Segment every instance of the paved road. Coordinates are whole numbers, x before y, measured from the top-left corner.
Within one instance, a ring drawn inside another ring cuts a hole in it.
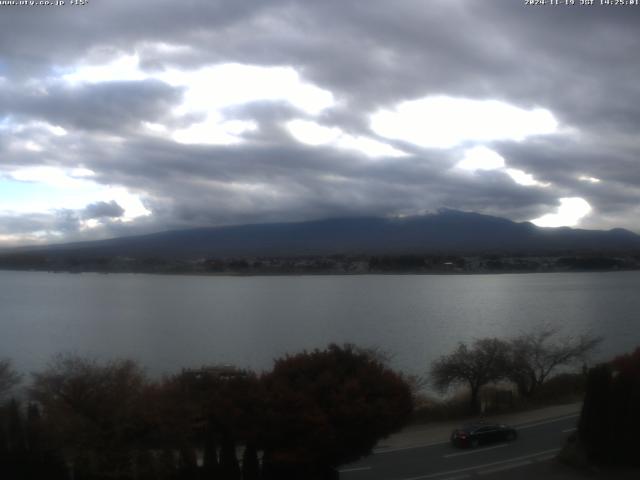
[[[345,480],[455,480],[479,476],[489,479],[493,475],[512,469],[550,460],[556,455],[568,436],[575,428],[578,415],[572,414],[557,418],[543,420],[516,426],[520,436],[515,442],[494,444],[473,449],[460,450],[452,447],[446,437],[439,442],[426,445],[380,450],[358,462],[341,468],[340,479]]]

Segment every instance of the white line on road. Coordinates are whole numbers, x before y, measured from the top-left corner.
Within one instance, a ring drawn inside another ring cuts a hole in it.
[[[527,465],[531,464],[531,460],[523,460],[523,461],[507,464],[509,465],[500,466],[482,470],[477,472],[480,475],[485,475],[499,472]]]
[[[511,444],[504,443],[506,444],[501,444],[494,446],[481,448],[463,452],[455,453],[451,454],[443,455],[443,458],[448,458],[462,456],[481,452],[485,452],[485,451],[499,448],[503,448],[508,446]]]
[[[401,480],[423,480],[466,472],[484,468],[507,464],[533,458],[541,455],[545,455],[558,452],[560,448],[553,449],[542,451],[531,454],[500,461],[477,465],[469,467],[430,474],[421,476],[406,478]]]
[[[541,456],[531,460],[531,462],[545,462],[551,460],[557,456],[554,454],[549,454],[547,455]]]
[[[451,442],[445,441],[437,441],[439,442],[434,442],[422,444],[413,445],[404,447],[388,448],[377,450],[373,450],[375,455],[394,452],[399,451],[415,449],[424,448],[439,445],[449,444]]]
[[[365,466],[361,467],[355,467],[351,468],[341,469],[337,470],[341,473],[352,472],[358,471],[362,471],[371,470],[372,467],[370,466]]]
[[[566,420],[572,418],[578,417],[580,415],[578,414],[571,414],[573,415],[568,415],[561,417],[556,418],[533,423],[529,424],[519,425],[517,427],[518,430],[525,429],[556,422]]]
[[[563,430],[562,429],[562,433],[566,433],[571,432],[577,430],[577,428],[575,427],[571,428]]]

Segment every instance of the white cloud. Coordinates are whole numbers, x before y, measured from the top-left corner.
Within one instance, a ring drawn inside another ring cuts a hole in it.
[[[229,63],[188,71],[171,69],[148,75],[174,86],[186,88],[182,105],[178,111],[185,112],[220,110],[225,107],[263,100],[285,101],[310,114],[314,115],[335,104],[332,93],[301,80],[296,70],[291,67],[269,67]]]
[[[584,176],[580,176],[579,179],[580,181],[584,181],[592,183],[600,183],[601,181],[601,179],[595,177],[582,175]]]
[[[101,223],[99,219],[95,219],[91,218],[93,219],[82,220],[81,223],[81,229],[84,230],[92,229],[97,227],[101,225]]]
[[[311,121],[297,119],[287,122],[286,127],[288,130],[299,142],[314,146],[318,146],[336,142],[343,132],[338,127],[326,127]]]
[[[91,203],[116,201],[125,211],[121,220],[129,221],[152,214],[143,204],[141,195],[131,192],[122,186],[102,185],[90,179],[95,173],[85,168],[66,169],[49,166],[37,166],[0,171],[6,182],[12,182],[10,195],[0,197],[0,211],[7,214],[45,213],[61,209],[81,210]]]
[[[174,131],[171,136],[175,141],[185,144],[201,144],[224,145],[240,143],[242,140],[239,135],[246,132],[252,131],[257,129],[255,122],[234,120],[235,121],[224,121],[217,115],[211,113],[205,121],[192,124],[188,127]]]
[[[370,157],[399,157],[406,156],[407,154],[389,145],[367,137],[361,136],[355,136],[344,134],[338,139],[336,146],[339,148],[355,150],[360,152]]]
[[[463,159],[456,164],[456,168],[473,172],[480,170],[497,170],[502,171],[508,175],[512,180],[520,185],[529,186],[547,187],[551,184],[537,181],[531,174],[519,169],[507,168],[505,159],[498,153],[484,146],[478,146],[465,150]]]
[[[405,153],[386,144],[365,136],[354,136],[343,132],[340,128],[323,126],[315,122],[298,119],[287,122],[286,127],[293,137],[300,142],[308,145],[317,146],[324,145],[342,149],[355,150],[370,157],[395,157],[406,156]]]
[[[455,166],[464,170],[474,171],[479,170],[491,170],[500,169],[505,166],[505,161],[503,157],[496,152],[484,146],[478,146],[465,150],[463,159]]]
[[[293,67],[268,67],[233,63],[221,64],[193,70],[168,69],[159,71],[144,71],[140,69],[138,54],[119,57],[103,65],[80,65],[60,77],[71,85],[117,81],[136,81],[154,79],[162,81],[172,86],[184,89],[182,103],[172,112],[177,116],[192,114],[205,114],[206,120],[172,131],[166,126],[158,123],[144,122],[142,126],[150,133],[161,134],[169,131],[169,136],[180,143],[195,144],[229,144],[241,142],[241,133],[258,128],[254,122],[224,121],[223,109],[256,101],[284,101],[313,116],[336,104],[331,92],[302,80]],[[145,46],[163,51],[182,48],[164,44]]]
[[[427,148],[452,148],[466,141],[514,140],[520,141],[532,135],[549,134],[557,131],[558,123],[550,111],[540,108],[525,110],[497,100],[475,100],[442,96],[435,96],[401,103],[392,110],[381,110],[370,116],[371,129],[383,137],[405,141]]]
[[[546,214],[530,221],[539,227],[550,227],[573,226],[577,225],[581,219],[589,214],[593,210],[588,202],[582,198],[578,197],[565,197],[559,199],[560,205],[555,213]]]
[[[551,185],[550,183],[545,183],[537,181],[532,175],[521,170],[512,168],[508,168],[504,171],[517,183],[524,186],[532,186],[547,187]]]
[[[60,168],[48,166],[35,166],[29,167],[19,168],[9,172],[8,176],[16,180],[23,182],[29,182],[62,188],[73,188],[79,186],[82,182],[68,175],[66,171]]]
[[[36,152],[41,152],[43,151],[43,147],[39,144],[36,142],[30,140],[28,141],[19,143],[19,146],[29,151]]]
[[[139,69],[139,57],[136,55],[123,55],[107,63],[90,65],[81,65],[64,69],[69,72],[59,76],[65,81],[70,84],[75,85],[85,83],[96,83],[116,81],[137,81],[147,79],[148,75]]]

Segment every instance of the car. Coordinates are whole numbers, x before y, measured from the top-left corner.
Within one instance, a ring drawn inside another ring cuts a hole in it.
[[[477,423],[475,424],[469,424],[453,431],[451,435],[451,441],[452,445],[462,448],[475,448],[480,445],[499,442],[509,441],[513,441],[517,438],[518,434],[515,428],[502,424],[495,424]]]

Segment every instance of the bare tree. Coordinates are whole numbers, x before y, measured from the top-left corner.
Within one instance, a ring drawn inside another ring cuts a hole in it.
[[[505,366],[508,358],[509,347],[506,342],[496,338],[476,339],[470,347],[463,343],[459,344],[457,349],[453,353],[441,357],[431,365],[430,377],[435,387],[441,391],[445,391],[451,386],[457,384],[465,384],[469,387],[471,396],[470,401],[470,410],[475,413],[479,411],[479,392],[482,386],[505,377]]]
[[[570,336],[559,337],[559,328],[546,327],[537,331],[516,337],[509,342],[510,349],[507,370],[507,376],[516,386],[520,395],[527,397],[533,396],[539,388],[558,368],[584,362],[589,354],[598,346],[603,338],[590,335]]]
[[[0,362],[0,400],[13,388],[20,383],[21,377],[13,368],[11,361],[7,359],[2,359]]]
[[[95,473],[126,476],[124,472],[131,468],[134,449],[142,437],[144,427],[139,420],[147,407],[143,402],[142,392],[147,381],[144,372],[135,362],[128,360],[119,360],[101,363],[73,355],[61,355],[54,358],[44,371],[33,374],[33,381],[30,390],[31,398],[41,406],[45,425],[52,436],[52,440],[76,460],[76,473],[80,476],[83,467],[80,460],[91,457],[89,477]]]

